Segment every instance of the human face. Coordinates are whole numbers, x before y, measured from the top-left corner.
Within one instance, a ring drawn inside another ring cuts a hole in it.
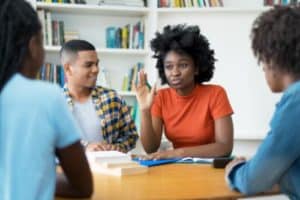
[[[167,53],[167,54],[164,61],[164,72],[168,83],[172,88],[176,89],[177,93],[181,95],[186,95],[190,93],[193,89],[195,85],[195,77],[198,73],[196,70],[194,62],[192,58],[186,54],[179,54],[174,51],[171,51]]]
[[[280,92],[282,92],[284,88],[282,82],[283,84],[282,77],[282,73],[281,73],[276,69],[270,66],[269,64],[263,63],[263,69],[265,76],[266,81],[271,91],[275,93]]]
[[[91,50],[87,50],[89,51],[80,51],[78,52],[76,57],[73,62],[70,63],[70,72],[68,78],[70,79],[69,81],[78,87],[87,88],[91,88],[95,86],[99,70],[98,64],[99,62],[96,51]]]

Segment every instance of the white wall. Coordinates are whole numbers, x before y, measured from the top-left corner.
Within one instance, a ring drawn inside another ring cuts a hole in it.
[[[165,25],[172,24],[186,23],[190,25],[199,25],[202,32],[209,40],[217,58],[215,75],[211,83],[216,83],[225,87],[234,110],[235,115],[233,115],[235,131],[235,138],[242,139],[261,139],[266,135],[268,128],[268,124],[274,110],[274,105],[278,100],[279,96],[271,93],[265,82],[263,73],[252,53],[250,41],[250,32],[253,21],[261,12],[259,9],[257,11],[219,12],[199,12],[173,13],[160,13],[158,17],[158,27],[160,31]],[[232,6],[229,1],[224,1]],[[244,2],[251,2],[249,1],[241,1]]]

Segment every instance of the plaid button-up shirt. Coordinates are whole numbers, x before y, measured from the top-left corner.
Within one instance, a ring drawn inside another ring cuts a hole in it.
[[[138,136],[135,124],[130,114],[130,111],[125,102],[114,90],[101,87],[102,86],[96,86],[92,91],[91,95],[92,101],[95,106],[96,111],[100,119],[100,123],[101,125],[103,138],[107,143],[116,145],[122,149],[122,150],[127,152],[135,147]],[[74,104],[69,92],[67,85],[65,85],[63,89],[68,104],[72,112]]]

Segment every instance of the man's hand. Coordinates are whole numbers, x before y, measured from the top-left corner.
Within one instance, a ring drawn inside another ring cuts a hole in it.
[[[245,157],[238,157],[236,158],[227,164],[225,170],[225,174],[228,175],[228,174],[232,169],[233,167],[241,163],[243,163],[247,160],[246,159]]]
[[[108,144],[104,142],[99,142],[97,143],[89,143],[86,148],[87,151],[118,151],[122,152],[122,150],[119,146],[111,144]]]

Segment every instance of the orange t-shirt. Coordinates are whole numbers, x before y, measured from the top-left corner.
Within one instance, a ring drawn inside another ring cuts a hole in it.
[[[221,86],[213,85],[207,85],[197,84],[191,94],[185,96],[181,96],[176,93],[175,89],[169,88],[159,90],[154,100],[151,110],[152,116],[160,118],[163,120],[164,128],[166,136],[173,144],[174,148],[193,146],[212,143],[215,141],[214,126],[214,120],[226,116],[231,115],[233,112],[225,91]]]

